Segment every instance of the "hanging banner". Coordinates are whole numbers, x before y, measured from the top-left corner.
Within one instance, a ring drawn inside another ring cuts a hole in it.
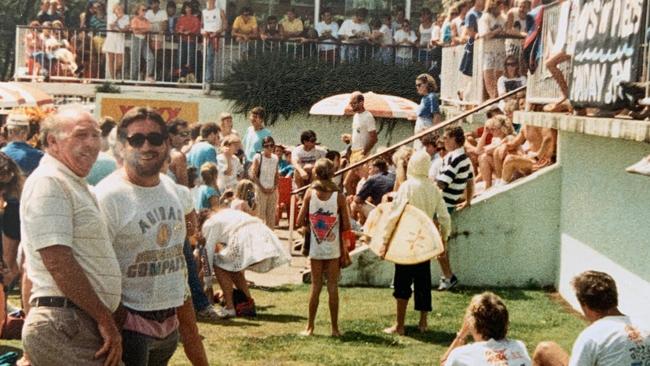
[[[167,121],[176,118],[180,118],[192,123],[198,121],[198,112],[199,108],[197,102],[185,102],[174,100],[142,99],[138,99],[126,98],[118,96],[115,97],[104,95],[101,100],[100,108],[98,116],[111,116],[118,122],[126,112],[132,108],[138,106],[144,106],[153,108]]]
[[[572,27],[575,46],[573,54],[573,67],[570,91],[570,100],[574,106],[607,109],[620,109],[624,103],[620,86],[622,82],[636,81],[639,75],[640,45],[643,33],[642,26],[644,4],[643,0],[578,0],[580,5],[578,9],[572,8],[571,11],[577,10],[576,15],[571,18],[577,23]]]

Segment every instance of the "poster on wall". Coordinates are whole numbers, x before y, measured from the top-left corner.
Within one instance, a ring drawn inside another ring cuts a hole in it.
[[[115,98],[104,96],[101,100],[99,116],[108,116],[112,117],[118,122],[127,111],[136,106],[144,106],[154,108],[163,118],[166,121],[176,118],[180,118],[192,123],[198,121],[199,111],[198,103],[194,102],[186,102],[167,100],[141,99],[123,98],[117,97]]]
[[[640,45],[644,32],[642,28],[644,0],[579,0],[578,12],[574,19],[578,23],[573,27],[574,33],[575,49],[573,53],[573,68],[570,89],[570,101],[577,107],[592,107],[604,109],[617,109],[622,107],[624,103],[621,92],[621,83],[638,80],[641,50]]]

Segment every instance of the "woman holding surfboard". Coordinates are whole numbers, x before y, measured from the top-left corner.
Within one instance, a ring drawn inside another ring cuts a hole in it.
[[[344,195],[339,190],[339,186],[332,181],[335,170],[333,161],[323,158],[315,162],[312,175],[314,179],[311,188],[307,190],[297,221],[304,223],[307,239],[305,244],[309,243],[309,248],[306,252],[310,260],[312,278],[309,305],[309,315],[307,328],[300,335],[313,336],[315,319],[319,303],[319,297],[322,289],[324,276],[326,278],[331,322],[331,335],[336,337],[341,335],[338,325],[338,309],[339,305],[338,290],[338,284],[340,268],[349,265],[350,258],[347,252],[351,238],[355,235],[350,229],[350,218]]]

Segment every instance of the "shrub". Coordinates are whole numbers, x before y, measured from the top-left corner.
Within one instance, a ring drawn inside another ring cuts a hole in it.
[[[236,113],[246,113],[255,106],[262,106],[267,110],[269,124],[274,124],[281,115],[287,119],[293,114],[307,111],[313,104],[326,97],[337,94],[351,92],[357,90],[400,96],[420,102],[414,86],[415,77],[426,70],[424,66],[415,64],[407,66],[386,65],[372,61],[355,64],[339,64],[334,66],[330,63],[325,63],[316,59],[298,59],[279,53],[265,53],[234,64],[231,73],[225,78],[221,97],[233,101],[233,108]]]

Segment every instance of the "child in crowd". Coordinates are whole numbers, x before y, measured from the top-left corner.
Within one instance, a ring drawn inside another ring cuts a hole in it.
[[[240,142],[239,138],[233,135],[229,135],[222,141],[221,152],[217,157],[217,166],[218,170],[217,185],[220,191],[223,192],[227,189],[233,189],[236,187],[238,178],[243,174],[243,166],[235,154],[237,150],[235,150]]]
[[[248,269],[262,274],[289,262],[290,257],[275,234],[257,218],[242,211],[227,207],[231,204],[226,191],[220,201],[217,209],[205,222],[202,226],[202,233],[205,239],[208,265],[214,269],[217,280],[222,290],[225,303],[225,309],[216,309],[221,318],[229,318],[238,315],[255,315],[255,304],[250,292],[244,273]],[[233,294],[234,287],[242,291],[246,298],[244,302],[235,305]]]
[[[202,180],[202,184],[198,186],[194,193],[194,205],[197,211],[204,209],[214,209],[218,205],[219,193],[216,182],[217,181],[218,171],[217,167],[213,163],[207,162],[201,166],[200,175]]]
[[[309,304],[309,315],[307,328],[300,334],[307,336],[313,335],[320,294],[325,275],[327,279],[331,325],[331,335],[337,337],[341,335],[338,325],[338,310],[339,306],[338,289],[338,282],[341,267],[349,265],[349,255],[347,251],[351,239],[354,235],[350,228],[350,219],[345,199],[337,185],[331,180],[335,171],[333,162],[325,158],[317,160],[313,169],[314,180],[311,186],[307,191],[297,221],[303,224],[309,245],[308,254],[310,260],[312,275],[312,280]]]
[[[341,169],[341,155],[338,151],[334,150],[328,150],[325,156],[328,159],[334,163],[334,170],[335,172]],[[343,174],[335,175],[332,179],[337,186],[342,190],[343,184]]]
[[[255,215],[256,205],[255,186],[253,182],[247,179],[242,179],[237,183],[235,193],[235,197],[230,204],[230,208],[242,211],[250,215]]]
[[[259,217],[272,229],[275,225],[275,221],[277,201],[279,172],[278,173],[279,157],[272,153],[275,146],[274,139],[270,136],[263,138],[263,148],[262,152],[255,155],[249,176],[256,185],[256,193]]]

